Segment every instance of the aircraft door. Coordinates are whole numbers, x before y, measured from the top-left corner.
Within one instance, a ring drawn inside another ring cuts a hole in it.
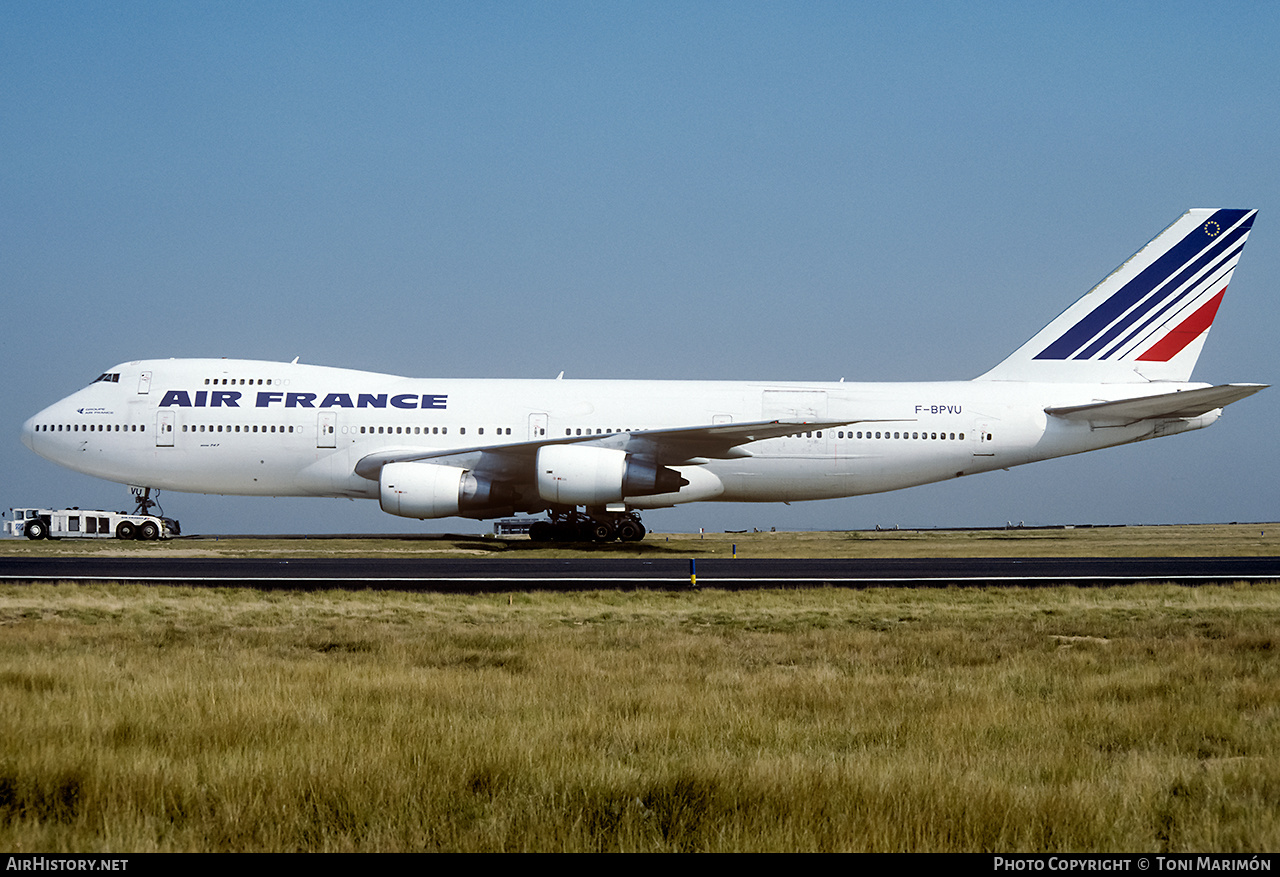
[[[528,440],[533,441],[546,438],[548,427],[549,415],[545,413],[534,413],[529,415],[528,434]]]
[[[329,411],[319,413],[318,420],[317,448],[336,448],[336,412]]]
[[[157,417],[155,446],[160,447],[174,447],[174,437],[176,416],[174,411],[157,411]]]
[[[150,388],[152,377],[152,372],[148,371],[145,371],[140,374],[137,393],[141,395],[148,394]]]
[[[995,457],[995,448],[990,424],[986,422],[978,422],[974,428],[974,435],[973,456],[978,457]]]

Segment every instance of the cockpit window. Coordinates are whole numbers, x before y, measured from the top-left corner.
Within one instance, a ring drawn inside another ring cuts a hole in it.
[[[119,373],[104,373],[95,379],[94,383],[101,382],[107,382],[118,383],[120,377]]]

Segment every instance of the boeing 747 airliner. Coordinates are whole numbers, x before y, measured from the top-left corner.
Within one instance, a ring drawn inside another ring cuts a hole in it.
[[[644,534],[637,511],[699,501],[750,502],[814,500],[888,491],[1193,430],[1215,423],[1224,406],[1261,390],[1266,385],[1190,383],[1191,374],[1257,213],[1252,209],[1191,209],[1006,359],[973,381],[917,383],[852,383],[420,379],[293,363],[215,359],[142,360],[120,364],[24,423],[23,442],[38,454],[70,469],[136,487],[217,494],[375,498],[389,514],[421,519],[459,516],[482,519],[521,513],[548,513],[530,529],[533,539],[639,540]]]

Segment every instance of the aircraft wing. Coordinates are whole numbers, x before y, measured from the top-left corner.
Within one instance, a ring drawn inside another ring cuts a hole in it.
[[[1189,418],[1198,416],[1249,396],[1269,386],[1262,384],[1227,384],[1212,387],[1120,400],[1073,406],[1044,408],[1047,414],[1064,419],[1086,421],[1096,424],[1125,425],[1149,419]]]
[[[855,421],[810,422],[773,420],[744,423],[730,423],[669,429],[640,431],[632,434],[625,450],[663,465],[677,465],[701,458],[722,459],[749,457],[752,453],[741,446],[755,441],[790,436],[842,426]]]
[[[558,437],[522,442],[435,451],[423,451],[419,449],[391,449],[370,454],[357,462],[355,472],[366,479],[377,480],[383,466],[393,462],[426,462],[482,471],[493,477],[514,477],[527,472],[539,449],[548,445],[583,444],[622,450],[662,466],[752,456],[743,446],[751,442],[837,427],[852,423],[877,421],[834,421],[812,422],[770,420],[741,423],[730,423],[606,434]]]

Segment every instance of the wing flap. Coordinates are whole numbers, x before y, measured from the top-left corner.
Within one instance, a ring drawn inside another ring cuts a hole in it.
[[[1123,425],[1149,419],[1189,418],[1198,416],[1249,396],[1268,387],[1263,384],[1229,384],[1191,390],[1074,406],[1044,408],[1047,414],[1059,418],[1101,424]]]

